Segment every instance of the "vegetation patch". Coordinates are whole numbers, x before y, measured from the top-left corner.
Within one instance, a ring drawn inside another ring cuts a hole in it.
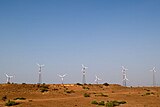
[[[6,102],[5,105],[6,106],[12,106],[20,104],[18,103],[17,102],[8,100],[7,104]]]
[[[102,101],[98,102],[95,100],[94,100],[90,103],[93,104],[102,106],[111,107],[119,106],[121,104],[125,104],[127,102],[125,101],[115,101],[117,100],[113,101],[106,101],[108,102]]]
[[[14,98],[14,100],[26,100],[26,98],[22,97],[16,97],[18,98]]]
[[[75,84],[81,86],[83,85],[79,83],[78,83]]]
[[[5,101],[7,100],[7,96],[6,95],[2,97],[2,100]]]
[[[107,83],[102,84],[105,86],[109,86],[109,84]]]
[[[153,92],[147,92],[144,94],[140,96],[143,96],[154,95],[156,94]]]
[[[52,89],[55,91],[58,91],[58,89],[56,88]]]
[[[108,97],[108,95],[101,93],[99,94],[94,95],[97,97]]]
[[[83,89],[89,90],[91,88],[84,86],[83,85]]]
[[[75,93],[75,91],[73,90],[65,90],[66,93],[70,94],[71,93]]]
[[[94,100],[90,103],[93,104],[97,105],[99,103],[95,100]]]
[[[151,91],[148,89],[143,89],[145,90],[149,92]]]
[[[119,106],[121,104],[125,104],[127,102],[125,101],[119,101],[113,100],[115,101],[109,101],[106,103],[106,107],[110,107]]]
[[[44,84],[39,86],[41,92],[47,92],[49,90],[49,86]]]
[[[90,94],[86,93],[84,93],[84,97],[90,97]]]
[[[103,101],[101,101],[97,104],[100,105],[104,106],[105,104],[105,102]]]

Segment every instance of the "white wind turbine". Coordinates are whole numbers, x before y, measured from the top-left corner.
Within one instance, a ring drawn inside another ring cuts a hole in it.
[[[123,86],[126,86],[126,82],[127,80],[126,76],[126,72],[128,69],[123,66],[122,67],[122,77],[123,75],[122,79],[123,83]]]
[[[14,76],[10,76],[7,74],[5,74],[7,78],[6,84],[7,83],[11,83],[11,78]]]
[[[61,79],[63,85],[64,77],[68,74],[63,74],[65,75],[58,75]]]
[[[124,74],[124,78],[123,81],[125,81],[124,84],[125,87],[126,85],[126,81],[129,81],[127,77],[126,78],[126,74]]]
[[[39,73],[38,84],[41,84],[42,82],[42,74],[41,76],[42,67],[44,67],[44,63],[43,65],[41,65],[37,63],[37,65],[39,68]]]
[[[98,85],[98,81],[103,80],[99,78],[95,75],[96,78],[95,81]]]
[[[156,86],[156,82],[155,75],[156,71],[154,66],[152,70],[149,70],[153,72],[153,86]]]
[[[81,70],[83,74],[82,83],[85,84],[86,84],[86,77],[85,79],[86,69],[89,67],[87,67],[82,64],[82,70]]]

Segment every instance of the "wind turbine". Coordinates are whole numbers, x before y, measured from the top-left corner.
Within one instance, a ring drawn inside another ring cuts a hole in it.
[[[123,66],[122,67],[122,74],[123,78],[122,76],[123,86],[126,86],[126,78],[127,80],[126,76],[126,72],[128,69]]]
[[[126,86],[126,81],[128,81],[128,77],[127,79],[126,74],[124,74],[124,80],[123,78],[124,86]]]
[[[63,83],[64,77],[68,74],[63,74],[65,75],[58,75],[61,79],[63,85]]]
[[[42,67],[44,67],[44,63],[43,65],[41,65],[37,63],[37,65],[39,68],[39,73],[38,84],[41,84],[42,82],[42,74],[41,76]]]
[[[6,84],[7,83],[11,83],[11,78],[14,76],[10,76],[7,74],[5,74],[7,78]]]
[[[85,84],[86,84],[86,77],[85,79],[86,69],[89,67],[87,67],[82,64],[82,70],[81,70],[83,74],[82,83]]]
[[[157,86],[156,85],[155,75],[156,71],[154,66],[152,70],[149,70],[153,72],[153,86]]]
[[[95,81],[98,85],[98,81],[103,80],[99,78],[95,75],[96,78]]]

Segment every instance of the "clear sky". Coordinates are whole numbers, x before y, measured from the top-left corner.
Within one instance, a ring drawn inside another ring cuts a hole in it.
[[[157,84],[160,85],[160,0],[0,0],[0,83],[4,83],[6,80],[4,73],[8,73],[10,75],[14,75],[13,81],[17,83],[37,83],[38,79],[38,67],[35,63],[46,64],[42,71],[43,82],[48,83],[60,83],[60,79],[56,74],[63,74],[67,73],[69,75],[64,79],[64,83],[82,83],[81,63],[89,67],[86,72],[86,77],[87,83],[94,83],[95,75],[104,80],[99,83],[109,82],[108,83],[122,84],[122,76],[121,67],[122,65],[129,69],[127,72],[127,76],[129,80],[127,84],[135,86],[142,85],[140,86],[152,85],[152,72],[149,70],[156,66],[156,74]]]

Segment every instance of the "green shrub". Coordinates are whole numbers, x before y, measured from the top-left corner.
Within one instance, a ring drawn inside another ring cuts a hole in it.
[[[115,100],[116,101],[112,101],[114,107],[115,106],[119,106],[121,104],[119,102]]]
[[[90,103],[92,104],[96,104],[97,106],[98,102],[94,100]]]
[[[126,104],[128,102],[124,101],[121,101],[118,103],[122,104]]]
[[[97,104],[100,105],[105,105],[105,102],[103,101],[101,101]]]
[[[142,95],[141,96],[151,95],[155,95],[155,93],[153,92],[148,92]]]
[[[109,84],[107,83],[105,83],[102,85],[109,86]]]
[[[6,95],[2,97],[2,100],[5,101],[7,100],[7,96]]]
[[[7,84],[12,84],[9,82],[7,82]]]
[[[56,88],[52,89],[55,91],[58,91],[58,89]]]
[[[20,104],[14,101],[10,101],[10,100],[4,105],[7,106],[12,106]]]
[[[150,93],[146,93],[146,95],[150,95]]]
[[[101,96],[106,97],[108,97],[108,95],[101,93]]]
[[[107,102],[106,105],[106,107],[114,107],[113,103],[111,102]]]
[[[14,100],[26,100],[26,98],[20,97],[16,97],[18,98],[14,98]]]
[[[71,93],[75,93],[75,91],[73,90],[65,90],[65,92],[70,94]]]
[[[49,90],[45,88],[41,88],[40,91],[43,92],[47,92]]]
[[[47,92],[49,88],[49,86],[44,84],[39,86],[41,92]]]
[[[118,101],[114,100],[116,101],[110,101],[106,103],[106,107],[110,107],[119,106],[121,104],[125,104],[127,102],[125,101]]]
[[[84,97],[90,97],[90,94],[86,93],[84,93]]]
[[[78,85],[82,86],[82,84],[78,83],[75,84]]]
[[[98,97],[100,96],[101,97],[108,97],[108,95],[101,93],[99,94],[94,95]]]
[[[89,90],[91,88],[83,86],[83,89],[85,89]]]
[[[94,100],[94,101],[91,102],[91,104],[101,105],[104,106],[105,105],[107,107],[112,107],[119,106],[121,104],[125,104],[127,102],[125,101],[115,101],[117,100],[113,101],[107,101],[105,104],[105,101],[102,101],[98,102]]]
[[[148,89],[144,89],[149,92],[151,91]]]

